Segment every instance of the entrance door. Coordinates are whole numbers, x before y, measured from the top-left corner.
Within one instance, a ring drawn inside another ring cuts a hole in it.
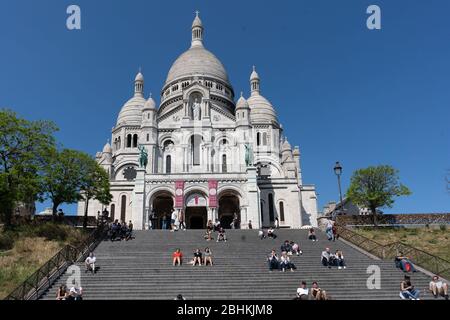
[[[185,213],[186,227],[189,229],[206,229],[207,210],[206,207],[187,207]]]
[[[239,200],[237,196],[233,195],[223,195],[219,200],[219,208],[218,215],[221,225],[225,229],[230,229],[234,218],[237,217],[237,222],[234,228],[240,228],[240,213]]]
[[[171,195],[163,193],[155,198],[153,202],[153,213],[154,215],[152,219],[152,227],[155,229],[170,229],[170,223],[171,217],[173,210],[173,199]]]

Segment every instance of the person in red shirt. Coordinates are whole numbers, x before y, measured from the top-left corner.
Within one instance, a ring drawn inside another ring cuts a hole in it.
[[[183,255],[180,249],[179,248],[173,253],[172,258],[173,256],[173,266],[176,266],[178,262],[178,265],[181,265],[182,263],[182,261]]]

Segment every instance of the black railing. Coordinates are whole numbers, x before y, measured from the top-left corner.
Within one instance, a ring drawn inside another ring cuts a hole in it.
[[[415,264],[445,279],[450,279],[450,262],[437,256],[411,246],[405,244],[401,242],[396,242],[384,245],[359,234],[341,225],[336,224],[337,231],[340,237],[362,249],[369,253],[382,259],[393,259],[401,252],[404,256],[408,256]]]
[[[93,251],[95,248],[103,238],[107,229],[105,225],[103,224],[97,227],[79,246],[75,247],[71,245],[67,245],[63,248],[53,257],[28,278],[5,298],[5,300],[38,300],[51,286],[67,269],[71,265],[77,262],[82,261],[88,256],[89,252]]]

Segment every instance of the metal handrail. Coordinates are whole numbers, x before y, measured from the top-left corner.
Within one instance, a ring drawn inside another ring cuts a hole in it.
[[[417,248],[411,246],[399,241],[384,245],[357,233],[341,225],[335,224],[339,236],[349,242],[361,248],[367,252],[383,259],[395,258],[400,251],[405,255],[410,257],[410,260],[419,266],[445,279],[450,279],[450,261],[446,260]]]
[[[29,277],[20,285],[7,296],[4,300],[37,300],[54,282],[58,277],[62,275],[71,264],[84,260],[87,256],[98,244],[103,238],[106,231],[105,225],[101,224],[89,235],[85,241],[77,247],[68,244],[59,251],[48,261]]]

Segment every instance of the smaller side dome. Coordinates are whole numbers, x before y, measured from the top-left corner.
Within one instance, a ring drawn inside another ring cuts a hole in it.
[[[249,109],[249,105],[247,101],[243,96],[243,94],[241,91],[241,96],[238,100],[236,106],[236,110],[241,109]]]
[[[144,106],[144,109],[142,110],[155,110],[156,108],[156,104],[153,98],[152,99],[152,94],[150,94],[149,98],[146,102]]]
[[[289,151],[293,150],[292,149],[291,145],[290,144],[286,138],[284,142],[282,145],[282,152]]]
[[[108,141],[103,148],[103,152],[102,150],[103,153],[108,153],[106,154],[112,153],[112,148],[109,142],[109,139]]]

